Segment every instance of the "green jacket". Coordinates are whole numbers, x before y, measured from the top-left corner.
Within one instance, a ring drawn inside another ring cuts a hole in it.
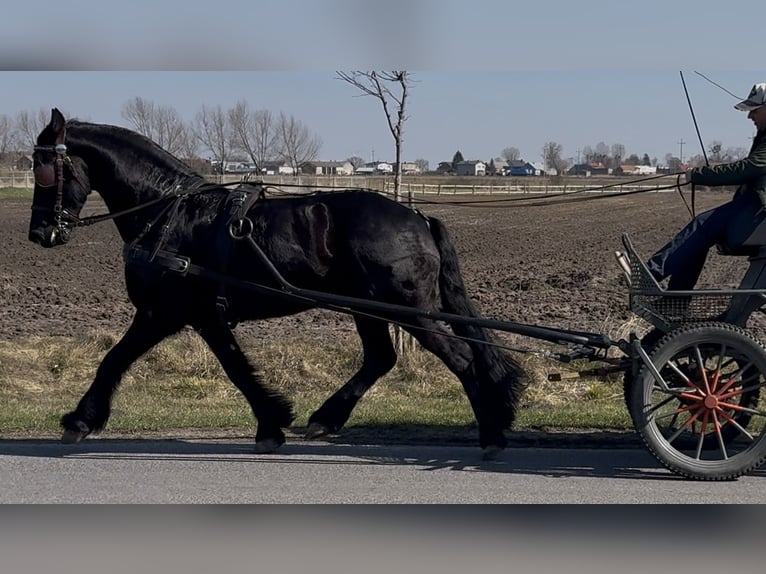
[[[766,207],[766,129],[756,134],[748,156],[742,160],[710,167],[703,167],[695,168],[690,171],[691,182],[697,185],[712,186],[720,186],[735,185],[739,186],[736,193],[753,192],[757,193],[762,204]]]

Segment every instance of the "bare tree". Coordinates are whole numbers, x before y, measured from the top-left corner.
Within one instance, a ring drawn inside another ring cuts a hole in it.
[[[138,96],[123,105],[122,116],[135,131],[151,139],[161,147],[174,155],[180,156],[185,152],[190,138],[189,129],[180,116],[175,108],[168,106],[159,106]]]
[[[396,200],[399,201],[402,175],[402,152],[404,123],[408,119],[405,114],[407,97],[411,82],[411,76],[409,72],[403,71],[353,71],[351,72],[337,72],[338,78],[357,88],[364,95],[373,96],[381,102],[389,128],[395,142],[395,169],[394,192]],[[413,203],[412,190],[409,191],[409,203]],[[396,107],[395,111],[390,109],[394,103]]]
[[[405,71],[353,71],[351,72],[337,72],[338,78],[357,88],[363,95],[372,96],[380,101],[386,118],[389,129],[394,139],[395,145],[394,199],[400,201],[401,192],[403,132],[407,117],[405,113],[408,93],[411,82],[411,75]],[[401,353],[404,349],[404,341],[401,328],[395,325],[394,330],[394,345]],[[408,192],[408,201],[411,206],[414,202],[413,192],[411,186]],[[410,338],[409,347],[414,346],[414,339]],[[393,105],[396,109],[392,110]]]
[[[611,153],[613,162],[611,167],[615,168],[619,167],[622,161],[625,157],[626,151],[624,145],[619,143],[614,143],[611,147]]]
[[[240,101],[228,112],[232,131],[234,148],[247,155],[260,173],[266,162],[277,156],[277,137],[276,126],[271,112],[266,110],[251,111],[246,101]]]
[[[221,166],[221,175],[223,175],[231,147],[232,136],[228,113],[224,112],[220,105],[213,108],[203,105],[201,109],[196,115],[192,129],[195,136],[204,147],[212,153],[213,159],[219,161]]]
[[[518,148],[514,147],[507,147],[502,150],[501,155],[502,158],[509,162],[515,161],[520,159],[520,152]]]
[[[37,144],[37,137],[47,124],[50,117],[50,110],[47,111],[41,107],[37,112],[33,112],[23,111],[18,113],[16,117],[16,132],[20,141],[16,144],[31,149]]]
[[[731,162],[743,159],[747,156],[749,152],[746,148],[742,147],[728,147],[722,154],[722,161],[727,162]]]
[[[201,166],[200,162],[202,161],[199,155],[199,141],[191,127],[187,125],[177,144],[178,151],[176,155],[190,166],[196,170],[198,170]]]
[[[415,160],[415,165],[417,166],[421,173],[424,173],[429,171],[430,170],[429,161],[425,159],[420,158]]]
[[[550,141],[543,145],[543,154],[544,164],[546,169],[551,168],[555,170],[560,174],[566,169],[566,161],[561,156],[563,148],[562,145],[556,142]]]
[[[0,157],[12,151],[18,151],[15,149],[17,137],[14,123],[8,115],[4,114],[0,114]]]
[[[293,173],[297,175],[305,164],[316,159],[323,143],[320,137],[311,133],[308,127],[291,115],[289,117],[281,111],[276,127],[279,156],[292,167]]]
[[[352,156],[347,159],[352,165],[354,169],[355,170],[361,167],[365,164],[365,160],[362,158],[358,156]]]

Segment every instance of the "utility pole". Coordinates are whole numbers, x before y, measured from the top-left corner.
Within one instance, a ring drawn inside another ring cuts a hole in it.
[[[681,163],[683,164],[683,146],[686,142],[682,139],[678,142],[680,146],[680,156],[679,158]]]

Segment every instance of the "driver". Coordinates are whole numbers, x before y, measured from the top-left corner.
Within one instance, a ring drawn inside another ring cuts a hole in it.
[[[741,245],[766,218],[766,131],[766,83],[758,83],[753,86],[747,98],[734,106],[738,110],[747,112],[747,116],[755,125],[757,131],[747,158],[729,163],[689,169],[684,175],[685,183],[707,186],[738,186],[731,200],[715,208],[699,214],[672,239],[652,256],[646,264],[658,283],[669,277],[668,290],[686,290],[693,289],[702,271],[710,248],[718,244],[729,246]]]

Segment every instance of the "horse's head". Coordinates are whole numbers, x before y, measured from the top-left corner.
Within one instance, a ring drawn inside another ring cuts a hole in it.
[[[46,247],[53,247],[69,242],[72,226],[79,220],[79,214],[91,190],[87,166],[81,158],[68,155],[65,141],[66,137],[66,122],[60,111],[54,108],[49,123],[38,136],[33,155],[33,165],[35,182],[29,231],[29,240]]]

